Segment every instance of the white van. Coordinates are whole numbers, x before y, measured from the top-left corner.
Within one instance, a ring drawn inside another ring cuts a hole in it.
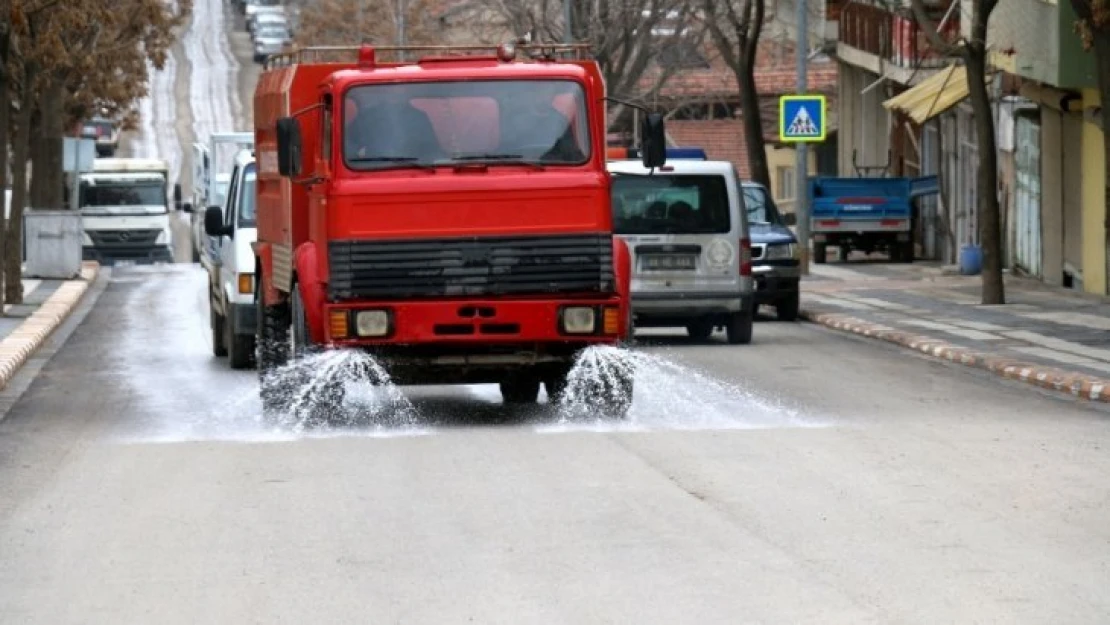
[[[238,152],[235,158],[229,187],[222,207],[209,207],[205,214],[206,233],[212,240],[214,251],[212,258],[203,262],[209,274],[210,323],[212,335],[213,352],[217,357],[228,356],[230,366],[235,369],[249,369],[254,363],[256,321],[255,290],[255,257],[251,246],[257,240],[256,217],[256,187],[257,171],[252,149],[245,149]]]
[[[709,340],[715,328],[725,328],[729,344],[748,344],[752,338],[754,309],[750,232],[734,166],[726,161],[690,160],[668,153],[667,164],[650,172],[637,160],[611,160],[607,167],[612,176],[613,231],[627,242],[632,256],[632,309],[635,327],[684,327],[695,340]]]

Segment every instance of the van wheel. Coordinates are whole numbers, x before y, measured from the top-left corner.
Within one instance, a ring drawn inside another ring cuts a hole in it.
[[[748,344],[751,342],[753,333],[753,317],[751,311],[743,311],[731,315],[726,326],[727,341],[731,344]]]
[[[709,321],[705,320],[698,320],[687,325],[686,330],[691,339],[698,341],[707,341],[712,335],[714,328],[713,324]]]
[[[800,297],[799,292],[795,291],[777,302],[776,305],[776,315],[778,320],[783,321],[792,322],[796,321],[799,315],[800,303]]]
[[[816,243],[813,248],[813,262],[816,264],[826,264],[827,260],[827,244],[823,243]]]
[[[212,346],[214,356],[219,357],[224,357],[228,355],[228,349],[225,340],[225,330],[226,320],[213,309],[210,302],[210,323]]]

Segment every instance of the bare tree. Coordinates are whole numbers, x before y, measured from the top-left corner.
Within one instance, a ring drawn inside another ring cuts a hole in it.
[[[911,0],[911,8],[916,21],[935,49],[942,54],[961,58],[966,66],[969,95],[975,119],[979,159],[977,181],[977,191],[979,234],[983,253],[981,302],[985,305],[1005,304],[1005,290],[1003,277],[1001,216],[998,198],[998,167],[994,119],[987,87],[987,36],[989,20],[999,0],[971,0],[970,39],[961,38],[956,42],[947,41],[941,36],[935,23],[930,19],[923,0]]]
[[[735,76],[738,87],[750,174],[753,180],[771,189],[771,184],[765,148],[760,103],[755,77],[755,69],[759,47],[759,41],[765,18],[765,0],[704,0],[704,18],[717,51]]]
[[[1078,18],[1077,29],[1087,50],[1094,50],[1097,69],[1097,79],[1100,96],[1101,122],[1103,134],[1104,160],[1104,200],[1108,217],[1104,224],[1104,234],[1110,241],[1110,3],[1105,0],[1071,0],[1071,5]]]
[[[660,64],[653,61],[665,53],[685,49],[700,49],[705,37],[705,29],[698,25],[695,0],[622,0],[597,2],[590,0],[569,0],[571,4],[571,40],[578,42],[588,42],[604,76],[609,95],[648,106],[668,80],[681,68],[681,64]],[[544,41],[561,41],[565,39],[566,29],[562,0],[555,2],[547,0],[473,0],[487,7],[501,18],[503,30],[511,36],[531,36]],[[613,108],[610,122],[611,126],[627,125],[629,110],[619,105]]]
[[[430,43],[424,17],[430,8],[427,0],[411,0],[369,3],[364,0],[322,0],[305,5],[301,11],[297,34],[298,44],[302,46],[343,45],[356,45],[367,39],[381,45],[393,45],[398,42],[401,22],[399,17],[403,16],[405,41],[409,43],[422,44]]]

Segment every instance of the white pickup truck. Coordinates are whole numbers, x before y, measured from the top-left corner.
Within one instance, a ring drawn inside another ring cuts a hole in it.
[[[228,356],[230,366],[235,369],[249,369],[254,362],[256,320],[255,289],[255,257],[251,246],[257,239],[256,220],[256,165],[252,150],[244,149],[235,156],[229,185],[223,206],[210,206],[205,209],[204,220],[206,234],[213,241],[213,255],[202,255],[202,264],[207,270],[209,279],[210,318],[213,352],[217,357]]]

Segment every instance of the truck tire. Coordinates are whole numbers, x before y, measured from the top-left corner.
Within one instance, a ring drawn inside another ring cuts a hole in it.
[[[225,341],[225,330],[226,320],[214,310],[210,301],[210,323],[212,346],[214,357],[224,357],[228,355],[227,345]]]
[[[514,376],[512,378],[502,381],[499,385],[504,405],[533,404],[537,402],[541,383],[539,379],[531,376]]]
[[[289,357],[289,327],[287,306],[266,306],[261,292],[256,293],[257,324],[255,340],[260,392],[264,413],[268,414],[285,413],[291,396],[274,374],[276,370],[287,364]]]
[[[827,244],[821,243],[816,243],[813,248],[813,262],[816,264],[826,264],[827,260]]]
[[[914,263],[915,247],[913,241],[909,241],[898,244],[901,249],[900,254],[900,262],[905,263]]]
[[[781,321],[792,322],[796,321],[799,315],[800,303],[800,295],[798,291],[795,291],[776,302],[776,318]]]
[[[323,381],[309,405],[304,407],[304,413],[295,416],[306,424],[317,424],[343,422],[348,420],[344,408],[345,392],[344,379],[330,379]],[[292,319],[291,329],[292,339],[291,357],[294,363],[322,350],[322,347],[312,342],[302,298],[295,282],[292,291],[291,315]],[[299,380],[302,384],[311,382],[311,380]]]
[[[713,323],[707,320],[701,319],[690,323],[685,327],[690,338],[696,341],[706,341],[710,339],[713,333],[714,327]]]
[[[750,344],[752,340],[753,330],[753,315],[751,311],[743,311],[730,315],[726,328],[727,339],[730,344]]]

